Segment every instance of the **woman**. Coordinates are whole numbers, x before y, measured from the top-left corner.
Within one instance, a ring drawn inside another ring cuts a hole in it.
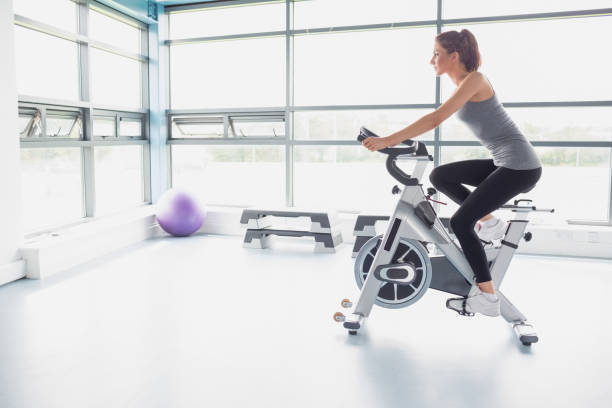
[[[518,194],[530,190],[541,177],[541,164],[533,148],[509,116],[499,101],[489,81],[478,70],[481,63],[477,42],[473,34],[465,29],[460,32],[450,31],[437,35],[431,62],[438,77],[446,73],[457,87],[451,97],[435,111],[424,116],[407,127],[387,137],[366,139],[362,144],[372,151],[395,145],[405,140],[413,138],[435,128],[454,113],[469,127],[484,146],[491,152],[493,159],[459,161],[439,166],[431,173],[430,180],[435,187],[460,205],[450,222],[453,230],[475,275],[476,283],[465,302],[461,299],[454,299],[449,302],[450,308],[497,317],[500,312],[500,300],[496,295],[485,253],[478,236],[487,240],[500,238],[505,230],[505,223],[490,214]],[[477,187],[471,192],[463,184]]]

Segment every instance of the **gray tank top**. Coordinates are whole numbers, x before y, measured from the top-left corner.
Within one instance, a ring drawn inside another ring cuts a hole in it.
[[[478,102],[466,102],[457,112],[457,116],[466,124],[485,147],[492,153],[494,166],[503,167],[515,170],[528,170],[541,167],[541,163],[534,149],[507,113],[502,104],[498,100],[495,92],[492,97],[486,100]]]

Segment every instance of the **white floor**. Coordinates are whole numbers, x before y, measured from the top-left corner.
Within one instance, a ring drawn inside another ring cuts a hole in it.
[[[608,297],[612,291],[612,261],[516,256],[502,289],[536,327],[541,341],[529,348],[520,345],[508,324],[501,319],[462,317],[444,308],[445,295],[432,290],[414,306],[399,310],[375,309],[364,330],[357,336],[351,336],[331,319],[343,297],[356,298],[350,245],[343,245],[337,254],[313,254],[310,240],[279,239],[271,250],[243,249],[239,237],[202,236],[148,241],[109,257],[41,281],[22,280],[0,287],[0,408],[167,407],[472,407],[612,407],[612,322]]]

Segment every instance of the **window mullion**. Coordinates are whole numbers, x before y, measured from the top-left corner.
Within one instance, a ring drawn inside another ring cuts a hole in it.
[[[141,135],[148,141],[147,145],[143,147],[142,152],[141,169],[143,193],[143,201],[148,203],[152,201],[151,161],[150,138],[150,115],[148,112],[141,121]],[[151,111],[150,90],[151,82],[149,78],[149,34],[148,27],[141,28],[140,34],[140,55],[147,55],[147,62],[141,62],[141,106],[149,112]],[[152,7],[156,8],[158,6],[153,3]]]
[[[434,131],[434,167],[436,167],[440,164],[441,148],[440,142],[441,134],[441,129],[439,125]],[[436,33],[440,34],[442,30],[442,0],[437,0],[437,12]],[[441,104],[441,84],[440,77],[436,77],[435,100],[435,104],[436,110]]]
[[[609,191],[608,199],[609,207],[608,220],[608,224],[612,225],[612,147],[610,147],[609,158],[609,178],[608,193]]]
[[[90,143],[81,147],[82,163],[82,175],[83,179],[82,184],[83,204],[85,217],[95,217],[95,179],[94,148]],[[89,42],[78,44],[79,50],[80,99],[85,102],[91,102],[90,86],[91,82],[90,55],[90,47]],[[78,33],[88,38],[89,32],[89,2],[78,2]],[[83,109],[83,137],[85,141],[93,141],[93,110],[90,103],[89,107]]]
[[[47,132],[47,124],[46,126],[47,120],[47,108],[43,105],[40,109],[40,118],[41,136],[44,138],[48,137]]]
[[[293,154],[293,114],[290,109],[293,104],[293,38],[291,33],[293,28],[293,0],[285,0],[286,8],[285,13],[286,25],[285,29],[286,69],[286,83],[285,90],[286,94],[285,111],[285,170],[286,206],[290,207],[294,207],[294,173],[293,169],[294,165]]]

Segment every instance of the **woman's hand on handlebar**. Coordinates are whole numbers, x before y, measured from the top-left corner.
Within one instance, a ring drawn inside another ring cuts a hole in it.
[[[383,149],[392,146],[392,141],[387,137],[367,137],[362,143],[364,147],[371,151],[375,151]]]

